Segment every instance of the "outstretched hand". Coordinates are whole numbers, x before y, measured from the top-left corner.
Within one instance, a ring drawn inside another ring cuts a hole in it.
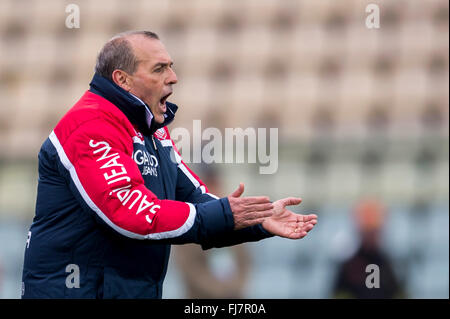
[[[302,200],[299,198],[290,197],[288,198],[281,199],[273,203],[273,215],[265,218],[262,224],[263,228],[274,235],[291,239],[300,239],[306,236],[308,232],[312,229],[317,222],[317,215],[313,214],[307,215],[302,215],[294,213],[286,208],[286,206],[296,205],[300,204]]]
[[[233,228],[236,230],[255,225],[260,224],[264,221],[265,218],[270,216],[274,213],[273,209],[273,205],[267,196],[245,197],[241,197],[244,191],[244,184],[240,183],[239,187],[232,194],[228,196],[230,207],[233,215],[235,227]]]

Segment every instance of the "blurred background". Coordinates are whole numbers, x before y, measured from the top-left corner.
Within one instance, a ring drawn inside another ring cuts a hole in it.
[[[372,1],[356,0],[239,0],[180,0],[160,1],[138,0],[120,1],[0,0],[0,298],[19,298],[23,256],[28,229],[33,219],[37,182],[37,154],[42,143],[60,118],[88,88],[97,54],[104,43],[116,33],[135,28],[157,32],[173,58],[179,81],[170,100],[181,107],[171,128],[182,127],[192,130],[193,120],[202,120],[202,128],[277,127],[279,134],[279,170],[273,175],[259,175],[259,164],[240,164],[190,165],[218,196],[227,196],[243,181],[246,187],[245,195],[269,195],[273,200],[288,196],[301,196],[304,203],[292,209],[299,213],[317,213],[320,222],[304,240],[294,241],[275,238],[227,249],[215,249],[204,252],[190,245],[174,247],[165,284],[164,298],[204,297],[305,298],[367,297],[365,265],[374,263],[380,266],[381,288],[370,290],[388,298],[449,298],[449,2],[445,0]],[[380,28],[366,28],[366,5],[376,3],[380,10]],[[73,3],[80,8],[80,28],[67,28],[65,7]]]

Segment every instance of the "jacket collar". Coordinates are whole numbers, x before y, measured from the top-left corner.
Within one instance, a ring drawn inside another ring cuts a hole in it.
[[[166,102],[167,110],[164,115],[165,119],[162,124],[156,123],[150,109],[143,101],[132,94],[126,91],[108,79],[96,73],[90,83],[90,91],[93,93],[101,96],[109,101],[121,110],[132,124],[136,125],[139,131],[143,134],[149,136],[153,134],[156,130],[165,126],[172,122],[175,116],[178,106],[170,102]]]

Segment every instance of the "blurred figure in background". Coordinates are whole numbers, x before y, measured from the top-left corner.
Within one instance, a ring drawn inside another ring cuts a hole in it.
[[[225,248],[221,248],[220,252],[213,250],[203,251],[199,245],[189,244],[182,247],[175,247],[175,257],[178,269],[180,272],[184,281],[186,292],[185,298],[194,299],[192,298],[206,299],[210,298],[219,299],[245,298],[244,290],[246,285],[249,267],[250,266],[248,254],[245,245],[239,245]],[[219,267],[213,267],[214,257],[218,262],[227,261]],[[216,252],[221,255],[215,255]]]
[[[180,246],[174,246],[174,254],[177,267],[184,281],[186,292],[185,298],[198,298],[202,299],[211,298],[223,299],[242,298],[246,297],[244,292],[250,266],[250,259],[245,244],[237,245],[229,247],[224,247],[219,250],[208,250],[204,251],[200,246],[191,244]],[[214,194],[222,194],[222,188],[217,170],[213,165],[204,165],[202,177],[205,183],[209,184],[209,190]]]
[[[381,233],[385,221],[386,211],[385,207],[379,202],[375,200],[362,200],[356,206],[354,210],[354,218],[360,237],[360,243],[359,247],[353,255],[342,263],[338,269],[336,278],[333,289],[333,298],[356,298],[360,299],[374,298],[379,299],[406,298],[404,290],[394,272],[391,261],[381,247]],[[368,288],[365,281],[372,272],[366,272],[366,267],[372,264],[378,266],[379,272],[379,287]]]

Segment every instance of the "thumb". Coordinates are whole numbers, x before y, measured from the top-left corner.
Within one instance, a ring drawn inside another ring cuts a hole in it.
[[[239,197],[243,194],[244,190],[244,184],[242,183],[240,183],[238,188],[229,196],[234,197]]]
[[[301,198],[289,197],[282,200],[283,206],[288,206],[301,204],[302,200]]]

